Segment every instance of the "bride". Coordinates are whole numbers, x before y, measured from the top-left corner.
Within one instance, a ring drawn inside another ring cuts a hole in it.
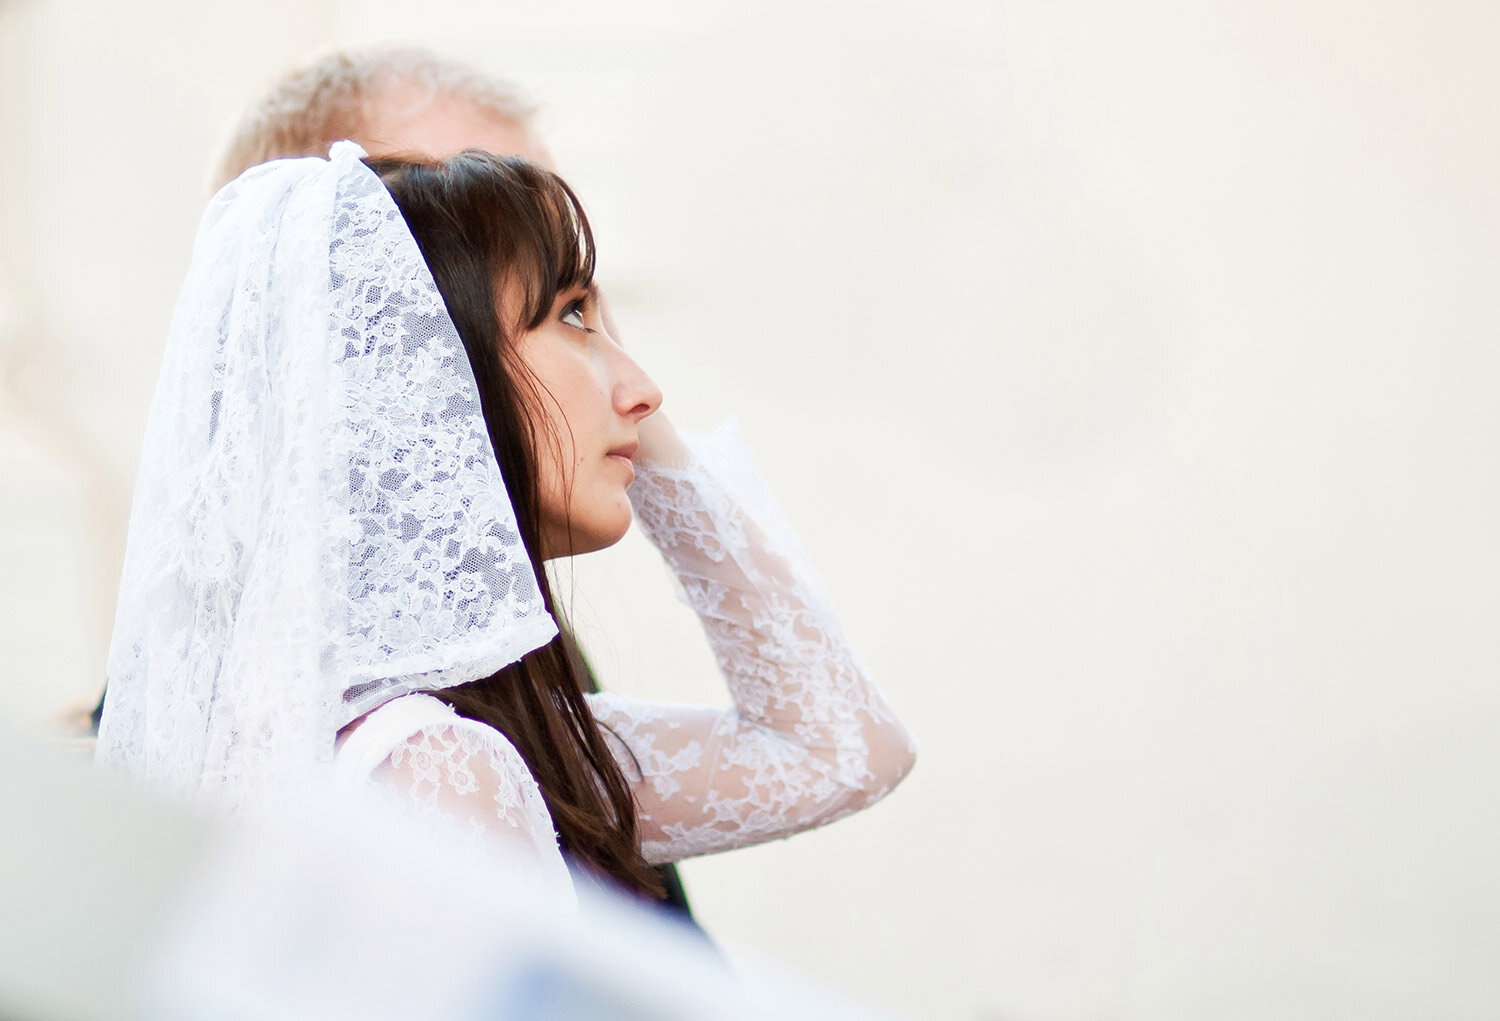
[[[570,889],[564,858],[646,897],[661,893],[653,864],[753,844],[828,822],[875,802],[911,769],[913,745],[853,654],[812,570],[733,430],[687,444],[659,412],[661,392],[612,337],[593,283],[594,239],[580,204],[561,179],[520,159],[469,152],[440,162],[368,161],[353,143],[338,143],[327,159],[284,160],[254,168],[222,190],[207,211],[173,323],[146,437],[132,513],[97,759],[160,788],[244,812],[291,796],[323,776],[377,790],[433,824],[507,841],[544,881]],[[677,576],[711,641],[734,703],[728,710],[650,704],[605,693],[585,694],[559,629],[543,561],[602,549],[623,537],[632,512]]]

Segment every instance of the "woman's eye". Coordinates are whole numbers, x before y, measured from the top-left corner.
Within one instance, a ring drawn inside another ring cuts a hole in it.
[[[561,322],[579,329],[587,329],[584,319],[582,302],[573,302],[565,309],[561,317]]]

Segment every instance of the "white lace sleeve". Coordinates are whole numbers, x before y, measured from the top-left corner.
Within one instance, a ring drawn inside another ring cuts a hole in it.
[[[371,783],[404,810],[470,844],[495,840],[511,853],[506,860],[532,873],[532,877],[571,892],[571,882],[559,850],[556,834],[539,787],[521,755],[505,736],[493,728],[460,716],[444,703],[427,695],[409,695],[387,703],[360,723],[337,753],[337,767],[345,777]]]
[[[869,805],[891,790],[912,767],[915,747],[853,653],[818,580],[732,424],[695,443],[693,456],[684,467],[640,466],[630,493],[640,524],[672,568],[709,637],[734,702],[734,709],[719,711],[649,704],[608,694],[589,696],[595,716],[626,745],[616,752],[635,785],[645,857],[658,863],[748,845],[820,825]]]

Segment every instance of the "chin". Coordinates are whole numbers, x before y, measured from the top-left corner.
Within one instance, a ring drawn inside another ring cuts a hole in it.
[[[555,546],[556,552],[549,552],[546,559],[553,559],[558,557],[583,555],[605,549],[618,543],[628,531],[632,520],[632,513],[627,499],[622,498],[620,507],[611,509],[608,513],[593,514],[586,516],[576,515],[570,520],[568,529]]]
[[[629,528],[628,518],[622,527],[605,530],[591,531],[583,535],[575,535],[573,555],[581,555],[598,551],[611,547],[623,539]]]

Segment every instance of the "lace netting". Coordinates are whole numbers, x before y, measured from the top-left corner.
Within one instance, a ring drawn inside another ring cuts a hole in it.
[[[469,364],[433,280],[395,204],[352,143],[339,143],[328,159],[281,160],[251,170],[220,192],[206,212],[174,319],[150,416],[131,517],[96,758],[173,792],[214,794],[234,807],[294,790],[331,757],[339,727],[396,695],[461,683],[491,673],[550,639],[556,627],[545,611],[488,438]]]

